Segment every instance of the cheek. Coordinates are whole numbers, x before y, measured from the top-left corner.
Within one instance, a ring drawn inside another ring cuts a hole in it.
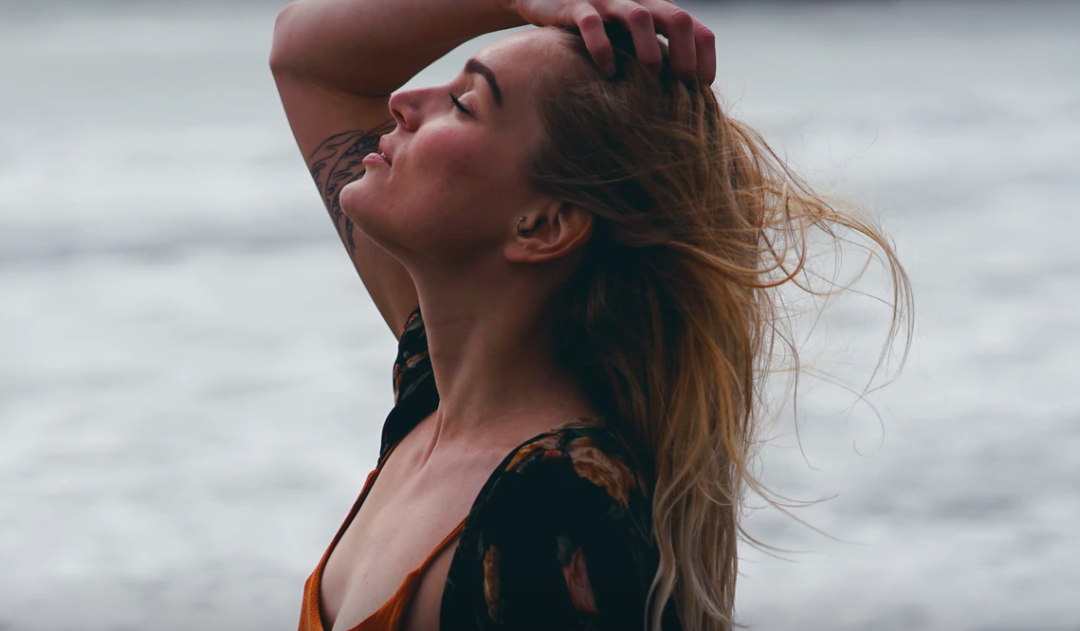
[[[394,184],[401,184],[406,180],[411,190],[424,192],[433,214],[442,213],[456,215],[459,211],[494,204],[514,189],[519,178],[514,168],[514,160],[510,155],[514,145],[495,131],[479,130],[481,124],[455,124],[416,139],[409,147],[407,168],[399,173],[390,173],[391,178],[399,175],[402,179]]]
[[[520,206],[523,189],[520,175],[509,168],[514,158],[507,156],[506,144],[492,146],[479,138],[448,129],[419,135],[409,144],[406,158],[391,167],[376,165],[361,179],[344,187],[340,198],[342,209],[366,235],[400,258],[413,251],[448,259],[469,252],[480,253],[500,247],[506,236],[507,215]]]
[[[455,207],[462,205],[477,191],[482,189],[495,174],[492,170],[498,167],[498,160],[493,160],[493,148],[475,132],[467,133],[446,131],[434,132],[422,138],[418,137],[410,147],[409,164],[401,176],[409,178],[410,186],[419,186],[445,204]]]

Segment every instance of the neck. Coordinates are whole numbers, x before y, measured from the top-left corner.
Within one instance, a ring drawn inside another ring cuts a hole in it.
[[[444,277],[437,282],[416,282],[428,342],[429,354],[440,397],[426,456],[445,446],[467,444],[474,447],[504,448],[508,444],[515,445],[551,427],[582,416],[593,416],[597,413],[581,388],[558,364],[554,355],[551,329],[543,315],[548,291],[539,291],[536,283],[470,283],[467,288]]]

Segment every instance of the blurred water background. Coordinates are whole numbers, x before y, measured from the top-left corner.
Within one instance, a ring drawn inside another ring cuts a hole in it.
[[[161,629],[294,629],[303,585],[377,460],[379,430],[392,402],[390,372],[396,348],[331,228],[288,131],[266,63],[277,3],[9,2],[0,10],[0,628],[6,631]],[[762,450],[761,473],[776,491],[801,500],[836,497],[794,513],[841,541],[829,539],[771,509],[756,511],[745,522],[751,535],[794,551],[776,559],[744,545],[737,610],[740,621],[762,631],[1080,630],[1080,247],[1080,4],[1071,2],[846,3],[685,5],[718,34],[719,89],[735,114],[755,124],[812,184],[869,207],[880,216],[911,276],[917,303],[914,351],[900,379],[860,403],[845,389],[807,378],[800,384],[797,435],[790,408],[781,414],[775,441]],[[832,303],[806,347],[817,368],[861,389],[883,343],[889,309],[855,295]],[[408,87],[449,81],[468,56],[503,33],[469,42],[415,78]],[[858,288],[881,295],[882,276],[870,274]]]

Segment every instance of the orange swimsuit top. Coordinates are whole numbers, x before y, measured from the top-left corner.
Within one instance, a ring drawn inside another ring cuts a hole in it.
[[[462,520],[429,555],[418,568],[409,573],[393,597],[379,609],[348,631],[400,631],[409,605],[419,585],[423,573],[433,559],[463,530],[466,520]],[[373,471],[369,473],[362,492],[315,569],[306,581],[299,625],[299,631],[323,631],[320,591],[323,570],[333,550],[360,508],[370,489],[390,454],[396,447],[396,443],[384,456]]]

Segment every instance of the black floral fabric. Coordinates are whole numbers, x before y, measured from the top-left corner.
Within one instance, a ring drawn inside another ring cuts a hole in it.
[[[608,420],[598,418],[571,419],[526,441],[510,452],[487,480],[470,510],[450,567],[441,602],[440,627],[443,631],[631,631],[644,628],[645,599],[659,560],[651,532],[651,484],[642,476],[631,451]],[[431,367],[421,313],[418,307],[406,321],[393,371],[395,406],[383,426],[380,459],[417,424],[437,408],[439,399]],[[673,602],[669,602],[663,617],[664,631],[680,630]]]

